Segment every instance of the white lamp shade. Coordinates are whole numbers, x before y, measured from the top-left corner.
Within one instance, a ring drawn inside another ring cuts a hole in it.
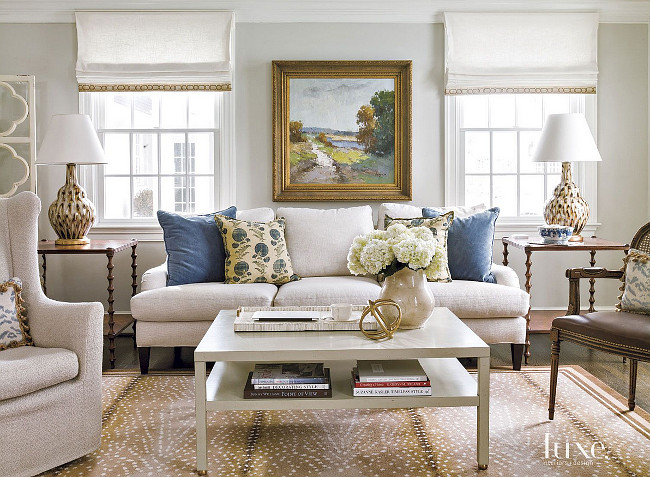
[[[107,162],[100,141],[88,115],[76,114],[67,114],[63,115],[54,115],[51,119],[46,133],[39,150],[36,163],[41,164],[103,164]]]
[[[598,161],[602,160],[590,130],[583,114],[577,113],[566,113],[564,114],[552,114],[548,116],[532,159],[533,162],[571,162]]]

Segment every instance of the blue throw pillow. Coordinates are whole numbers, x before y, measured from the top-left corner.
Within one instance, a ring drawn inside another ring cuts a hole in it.
[[[223,241],[218,227],[214,219],[215,214],[220,214],[230,218],[236,218],[236,207],[232,206],[222,211],[205,215],[191,216],[183,216],[173,213],[160,210],[157,213],[158,220],[163,230],[164,239],[167,256],[167,269],[168,273],[167,286],[206,282],[217,282],[224,281],[225,255]]]
[[[451,276],[453,280],[467,280],[483,282],[497,283],[491,271],[495,225],[500,210],[497,206],[465,218],[455,218],[448,232],[448,259]],[[438,217],[442,213],[430,208],[422,208],[423,217]]]

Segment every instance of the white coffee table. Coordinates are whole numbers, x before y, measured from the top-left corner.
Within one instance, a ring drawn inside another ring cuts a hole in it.
[[[447,308],[436,308],[424,328],[413,330],[398,330],[393,339],[379,342],[368,339],[359,332],[340,331],[332,332],[233,332],[233,322],[236,314],[234,310],[221,311],[196,349],[194,354],[195,368],[197,457],[197,470],[200,476],[207,473],[207,411],[230,410],[344,409],[353,408],[399,408],[477,406],[477,458],[479,470],[487,468],[489,460],[489,386],[490,348]],[[243,390],[249,372],[259,362],[324,362],[331,370],[332,398],[284,399],[243,399]],[[350,384],[350,371],[358,359],[379,360],[419,359],[431,381],[432,396],[366,397],[353,397]],[[455,358],[478,357],[478,383]],[[206,365],[209,361],[216,363],[206,380]]]

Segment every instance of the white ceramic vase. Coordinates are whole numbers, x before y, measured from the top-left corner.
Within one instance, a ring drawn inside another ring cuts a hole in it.
[[[381,298],[394,300],[400,307],[402,314],[400,329],[412,329],[421,328],[425,323],[433,311],[435,302],[433,294],[427,282],[426,276],[423,270],[414,271],[407,267],[387,277],[384,282],[379,297]]]

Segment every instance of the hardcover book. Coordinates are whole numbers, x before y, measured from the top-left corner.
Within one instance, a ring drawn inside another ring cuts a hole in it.
[[[432,391],[430,386],[400,387],[383,387],[363,388],[355,387],[354,380],[351,380],[353,396],[386,396],[384,397],[413,395],[426,396],[432,396]]]
[[[357,360],[357,366],[360,383],[375,382],[421,381],[430,381],[420,364],[418,360],[375,360],[371,361],[365,360]]]
[[[282,389],[266,389],[256,390],[251,382],[252,374],[254,373],[250,372],[244,390],[243,398],[248,399],[291,398],[303,399],[310,398],[332,398],[332,390],[330,385],[327,389],[298,389],[294,390]]]
[[[280,363],[276,364],[256,364],[252,376],[252,384],[327,384],[329,380],[325,373],[323,363]]]
[[[325,375],[328,381],[327,383],[308,383],[286,384],[254,384],[253,386],[255,390],[267,390],[271,389],[296,390],[319,389],[326,389],[330,388],[330,377],[329,368],[324,368]]]
[[[354,381],[354,388],[366,388],[389,387],[424,387],[432,385],[429,380],[425,381],[395,381],[373,382],[360,382],[359,379],[357,368],[355,367],[352,372],[352,377]]]

